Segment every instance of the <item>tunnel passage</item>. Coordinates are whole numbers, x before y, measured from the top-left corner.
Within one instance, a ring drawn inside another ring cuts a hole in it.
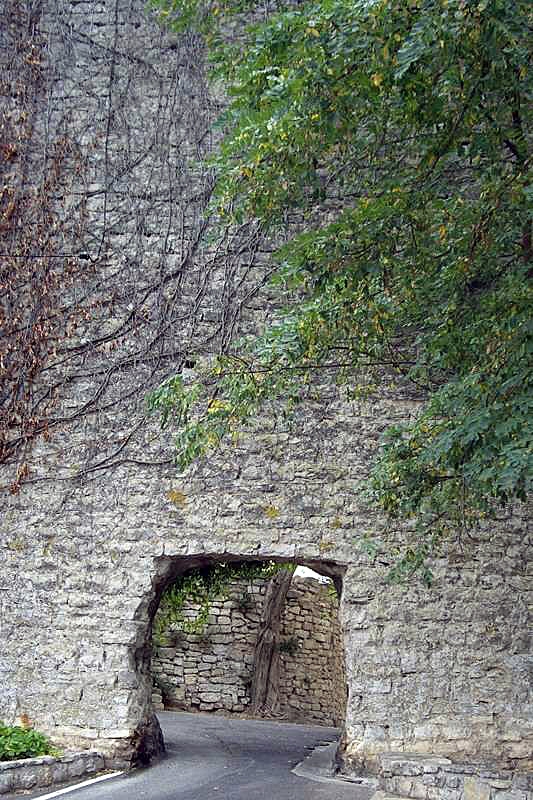
[[[154,588],[147,639],[138,663],[145,688],[148,723],[137,737],[135,761],[146,762],[164,746],[154,711],[166,709],[223,713],[336,726],[344,723],[347,699],[343,636],[339,615],[343,567],[332,562],[290,562],[281,558],[266,561],[225,555],[168,559]],[[204,604],[200,594],[212,575],[217,576],[214,594]],[[220,574],[227,575],[220,589]]]
[[[346,682],[338,597],[331,579],[297,567],[280,608],[279,633],[275,644],[278,662],[271,694],[276,694],[260,712],[251,708],[256,646],[261,633],[269,584],[271,577],[267,561],[262,576],[259,563],[253,572],[246,563],[242,574],[229,574],[226,582],[214,591],[212,598],[203,604],[197,591],[203,587],[202,574],[197,571],[187,574],[185,585],[166,595],[166,614],[160,606],[154,621],[152,667],[154,689],[152,697],[156,710],[182,710],[257,715],[294,721],[339,726],[344,720],[346,705]]]

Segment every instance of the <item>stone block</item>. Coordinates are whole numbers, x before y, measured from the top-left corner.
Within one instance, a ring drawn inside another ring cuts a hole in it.
[[[532,794],[528,792],[516,789],[511,789],[513,790],[497,791],[494,795],[495,800],[531,800]]]
[[[463,794],[462,789],[447,787],[449,786],[445,786],[440,789],[440,797],[443,800],[462,800]]]
[[[0,794],[6,794],[12,791],[13,787],[12,778],[11,772],[6,771],[4,772],[0,772]]]
[[[505,752],[511,759],[533,759],[533,746],[531,741],[523,741],[519,742],[505,742]]]
[[[477,777],[469,776],[465,776],[464,781],[464,800],[490,800],[491,796],[491,788],[488,783],[480,781]]]
[[[201,691],[199,695],[202,703],[213,703],[219,701],[220,695],[216,693],[207,691],[203,692]]]
[[[529,770],[528,772],[519,771],[514,774],[512,778],[512,790],[519,790],[529,792],[533,792],[533,771]]]

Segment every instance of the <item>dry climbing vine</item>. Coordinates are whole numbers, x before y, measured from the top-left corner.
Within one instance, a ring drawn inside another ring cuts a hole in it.
[[[240,326],[242,310],[265,275],[257,260],[262,238],[254,223],[229,230],[215,244],[210,241],[209,203],[214,177],[201,163],[213,147],[212,128],[221,104],[209,96],[204,80],[202,45],[196,37],[174,38],[143,12],[144,3],[115,0],[111,7],[85,7],[67,1],[7,0],[0,32],[2,76],[0,96],[0,459],[2,488],[17,492],[23,483],[89,480],[123,464],[146,468],[172,462],[172,455],[157,436],[148,437],[145,396],[170,374],[195,367],[207,353],[224,352]]]
[[[75,299],[67,301],[67,293],[79,277],[79,262],[75,256],[64,252],[64,242],[67,232],[79,235],[83,220],[83,202],[70,214],[66,214],[65,199],[80,168],[79,154],[73,141],[66,133],[59,130],[49,139],[43,153],[38,117],[48,78],[43,50],[44,40],[38,26],[40,3],[29,4],[8,0],[3,11],[5,24],[2,35],[4,79],[1,85],[0,136],[0,366],[2,377],[0,396],[0,464],[17,452],[18,462],[11,490],[16,492],[29,469],[25,459],[29,444],[39,434],[46,434],[56,395],[46,388],[40,391],[36,384],[40,375],[76,326],[79,314],[83,313]]]

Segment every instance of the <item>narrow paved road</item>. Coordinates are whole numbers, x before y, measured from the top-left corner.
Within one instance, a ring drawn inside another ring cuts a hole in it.
[[[339,733],[332,728],[251,720],[231,719],[213,715],[165,712],[159,715],[167,748],[167,756],[151,767],[68,793],[64,800],[173,800],[368,800],[372,793],[371,789],[344,782],[319,782],[294,775],[291,771],[318,744],[333,741]],[[36,798],[53,791],[52,787],[30,795]]]

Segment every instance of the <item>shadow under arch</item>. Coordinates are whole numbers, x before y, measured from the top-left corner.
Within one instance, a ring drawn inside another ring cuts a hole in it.
[[[184,573],[223,563],[254,563],[268,561],[306,567],[332,580],[339,598],[342,603],[343,579],[348,565],[331,559],[310,558],[278,555],[270,556],[268,552],[249,554],[226,552],[222,553],[203,553],[188,555],[162,556],[154,559],[155,567],[150,589],[142,599],[135,613],[135,619],[139,627],[138,639],[134,650],[132,666],[137,678],[138,695],[137,700],[140,720],[131,740],[131,765],[148,765],[151,760],[164,752],[165,748],[163,736],[152,702],[152,625],[165,589]],[[345,658],[345,644],[343,640],[343,657]]]

